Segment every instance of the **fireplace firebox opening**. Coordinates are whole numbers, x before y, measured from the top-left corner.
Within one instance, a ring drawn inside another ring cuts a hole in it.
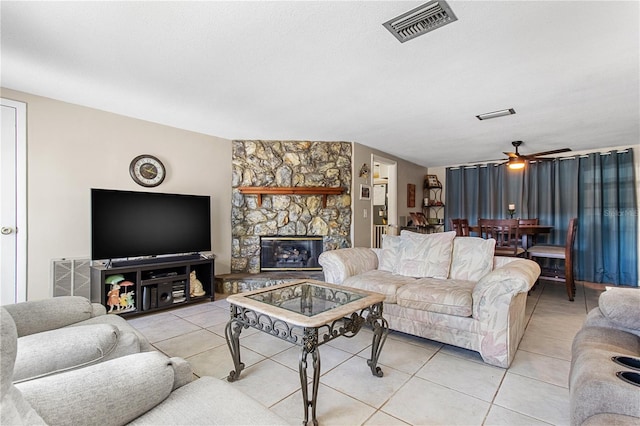
[[[261,237],[260,268],[261,271],[282,271],[323,270],[318,262],[318,258],[323,250],[323,238],[310,236],[296,236],[294,237]]]

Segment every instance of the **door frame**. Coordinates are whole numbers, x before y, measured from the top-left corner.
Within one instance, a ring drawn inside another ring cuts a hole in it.
[[[397,161],[392,160],[372,153],[371,156],[370,163],[373,169],[374,162],[387,166],[388,175],[387,196],[388,207],[387,214],[387,227],[397,227],[398,223],[397,188],[398,184],[397,171]],[[371,200],[371,212],[372,212],[370,220],[370,247],[374,247],[374,240],[373,231],[374,227],[373,220],[373,197]],[[373,176],[372,178],[372,186],[373,184]]]
[[[15,181],[16,179],[16,221],[15,225],[16,231],[16,268],[15,273],[16,285],[15,302],[22,302],[27,300],[27,189],[27,105],[26,103],[5,98],[0,98],[0,104],[4,107],[15,108],[16,114]]]

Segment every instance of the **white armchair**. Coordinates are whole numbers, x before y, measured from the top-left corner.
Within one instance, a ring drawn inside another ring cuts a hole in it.
[[[85,298],[74,296],[67,296],[3,306],[15,324],[18,338],[17,357],[14,368],[14,382],[20,382],[81,367],[135,353],[153,350],[146,338],[122,318],[116,315],[107,315],[103,305],[92,303]]]
[[[287,424],[284,420],[228,383],[211,377],[205,377],[192,381],[193,375],[187,362],[180,358],[169,358],[160,352],[152,351],[125,356],[85,367],[13,384],[13,370],[18,350],[18,334],[15,323],[6,309],[0,307],[0,425],[75,425],[118,426],[127,424],[144,425],[187,425],[210,424],[241,425],[259,424],[264,425]]]

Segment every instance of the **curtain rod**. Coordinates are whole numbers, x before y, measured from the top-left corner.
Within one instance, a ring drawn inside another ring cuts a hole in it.
[[[575,156],[557,157],[552,158],[551,160],[566,160],[580,158],[587,158],[591,154],[609,155],[613,153],[613,151],[607,151],[605,152],[593,152],[589,154],[584,154]],[[490,165],[497,167],[503,163],[483,163],[479,164],[466,166],[458,166],[446,168],[449,170],[458,170],[462,168],[466,169],[470,169],[480,167],[487,167]],[[628,153],[630,149],[626,149],[617,151],[615,152],[618,154]],[[532,163],[538,162],[539,161],[533,160]]]

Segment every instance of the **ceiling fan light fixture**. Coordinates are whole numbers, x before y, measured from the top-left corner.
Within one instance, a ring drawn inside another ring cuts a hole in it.
[[[508,168],[514,170],[523,169],[525,166],[525,160],[521,158],[510,158],[508,161]]]
[[[484,120],[501,117],[504,116],[513,115],[516,113],[515,109],[511,108],[507,109],[481,114],[475,116],[478,118],[478,120]]]

